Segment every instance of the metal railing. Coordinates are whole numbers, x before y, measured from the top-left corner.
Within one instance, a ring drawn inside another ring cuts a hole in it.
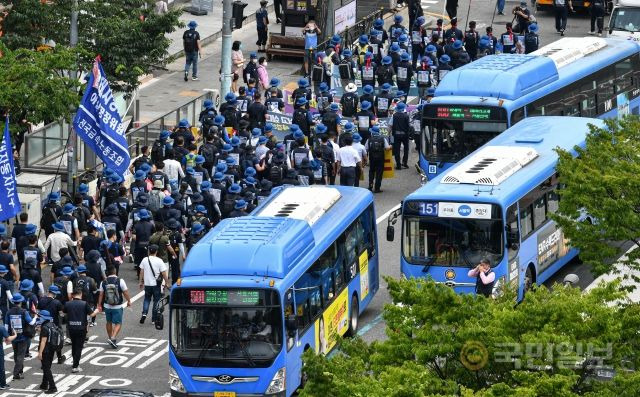
[[[149,122],[133,121],[125,135],[132,158],[140,154],[140,148],[153,142],[163,130],[172,130],[178,124],[181,119],[187,119],[192,126],[197,126],[203,102],[208,99],[212,100],[217,108],[219,104],[219,90],[207,90],[204,94]],[[58,161],[64,152],[68,137],[68,122],[55,122],[45,126],[25,137],[24,169],[48,169],[55,170],[58,165]],[[104,166],[98,158],[95,167],[85,168],[79,165],[78,180],[82,179],[87,174],[94,174]],[[82,164],[84,146],[80,139],[77,146],[79,163]],[[139,100],[136,100],[135,109],[139,109]]]

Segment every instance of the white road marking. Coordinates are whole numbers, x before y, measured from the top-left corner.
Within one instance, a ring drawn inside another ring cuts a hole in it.
[[[397,205],[393,207],[388,211],[381,216],[376,220],[376,224],[380,224],[382,222],[387,219],[390,214],[397,209],[400,208],[400,204],[397,204]]]

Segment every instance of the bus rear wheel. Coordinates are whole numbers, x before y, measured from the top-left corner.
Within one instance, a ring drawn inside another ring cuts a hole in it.
[[[349,322],[349,328],[347,332],[347,335],[352,337],[356,336],[359,323],[359,303],[357,295],[353,294],[351,301],[351,306]]]

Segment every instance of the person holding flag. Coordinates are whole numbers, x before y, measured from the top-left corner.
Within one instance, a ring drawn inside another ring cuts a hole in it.
[[[0,185],[0,222],[17,216],[21,211],[21,204],[18,196],[14,163],[13,148],[11,142],[11,138],[9,130],[9,116],[7,115],[5,120],[3,140],[0,146],[0,175],[2,182]]]

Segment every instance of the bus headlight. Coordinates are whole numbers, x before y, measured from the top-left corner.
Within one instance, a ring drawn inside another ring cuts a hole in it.
[[[271,381],[269,386],[265,394],[274,394],[279,393],[285,391],[286,387],[286,368],[282,366],[276,373]]]
[[[181,380],[180,379],[173,367],[170,366],[169,379],[169,383],[170,389],[180,393],[185,393],[186,391]]]

